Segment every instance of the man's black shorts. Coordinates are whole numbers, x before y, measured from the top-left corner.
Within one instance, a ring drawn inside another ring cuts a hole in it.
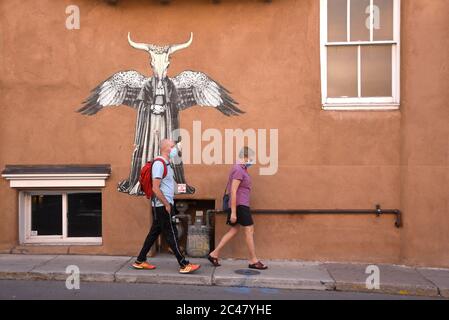
[[[230,219],[231,215],[231,211],[230,207],[227,211],[227,217],[226,224],[233,226],[237,224],[239,224],[243,226],[250,226],[254,224],[251,214],[250,209],[248,206],[240,205],[238,205],[236,209],[237,209],[237,220],[235,224],[231,224]]]

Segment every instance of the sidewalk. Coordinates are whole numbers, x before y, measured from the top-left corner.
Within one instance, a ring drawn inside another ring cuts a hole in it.
[[[366,288],[365,282],[369,274],[364,273],[368,265],[356,264],[299,262],[293,261],[263,260],[269,266],[268,270],[260,271],[248,269],[246,260],[221,260],[222,266],[214,268],[206,259],[190,258],[191,262],[201,263],[202,268],[193,274],[179,274],[176,259],[170,255],[159,255],[148,260],[158,268],[154,270],[135,270],[130,267],[135,258],[123,256],[50,255],[0,254],[0,279],[31,280],[66,280],[69,275],[66,271],[67,266],[74,265],[80,269],[80,282],[87,281],[139,283],[208,285],[225,286],[254,287],[289,289],[331,290],[424,296],[449,298],[449,269],[430,269],[388,265],[378,265],[380,272],[380,290],[370,290]]]

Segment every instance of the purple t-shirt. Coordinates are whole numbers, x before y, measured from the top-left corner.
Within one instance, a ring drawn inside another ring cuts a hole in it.
[[[250,207],[250,199],[251,183],[251,179],[249,175],[245,166],[241,164],[234,164],[231,170],[229,177],[228,193],[230,194],[229,201],[229,206],[231,209],[231,196],[232,198],[231,192],[232,180],[236,179],[241,181],[241,182],[237,190],[236,197],[236,205],[244,205]]]

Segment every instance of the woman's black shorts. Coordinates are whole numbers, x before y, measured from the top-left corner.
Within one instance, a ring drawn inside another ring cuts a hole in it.
[[[227,209],[227,217],[226,224],[233,226],[237,224],[239,224],[243,226],[250,226],[254,224],[250,211],[250,207],[242,205],[238,205],[236,209],[237,209],[237,220],[235,224],[231,224],[230,220],[231,214],[231,209]]]

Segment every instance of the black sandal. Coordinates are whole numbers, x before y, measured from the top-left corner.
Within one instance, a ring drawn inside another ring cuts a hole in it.
[[[218,258],[213,257],[209,254],[207,257],[207,258],[212,264],[212,265],[216,267],[220,266],[222,265],[218,262]]]
[[[265,265],[260,261],[257,262],[253,264],[249,264],[248,267],[252,269],[264,270],[268,268],[266,265]]]

